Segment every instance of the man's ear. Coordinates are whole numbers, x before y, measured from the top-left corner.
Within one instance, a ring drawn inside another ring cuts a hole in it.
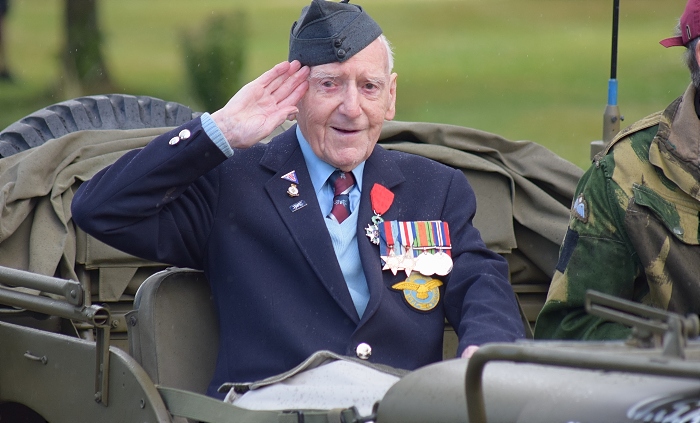
[[[385,120],[393,120],[395,116],[396,112],[395,105],[396,107],[396,98],[397,78],[397,74],[393,72],[390,76],[389,93],[389,106],[385,114]]]

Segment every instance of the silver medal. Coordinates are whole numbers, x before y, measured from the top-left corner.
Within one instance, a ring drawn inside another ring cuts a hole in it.
[[[434,256],[434,265],[435,263],[434,269],[436,274],[441,276],[445,276],[451,272],[453,266],[453,262],[450,256],[440,249]]]

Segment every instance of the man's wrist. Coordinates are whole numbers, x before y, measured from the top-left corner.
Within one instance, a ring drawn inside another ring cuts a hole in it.
[[[205,112],[200,117],[203,129],[207,135],[227,157],[231,157],[234,153],[220,128],[216,124],[210,114]]]

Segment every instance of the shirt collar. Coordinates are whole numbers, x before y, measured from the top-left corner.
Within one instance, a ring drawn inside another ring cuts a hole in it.
[[[298,125],[296,127],[296,133],[302,153],[304,158],[316,193],[318,194],[330,176],[336,168],[317,157],[310,145],[303,135]],[[353,175],[356,181],[355,187],[361,192],[362,188],[362,181],[365,162],[363,160],[357,167],[352,170]]]

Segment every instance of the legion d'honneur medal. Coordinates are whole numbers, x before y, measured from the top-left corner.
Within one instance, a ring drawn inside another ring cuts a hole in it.
[[[375,215],[372,218],[371,222],[366,229],[366,235],[374,245],[380,245],[378,226],[384,221],[381,216],[390,208],[394,198],[394,194],[382,185],[375,183],[370,192],[371,207]]]

